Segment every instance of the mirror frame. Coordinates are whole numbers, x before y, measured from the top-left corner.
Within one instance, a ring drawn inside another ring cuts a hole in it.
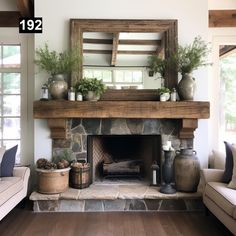
[[[78,47],[81,54],[81,60],[78,69],[78,76],[76,77],[72,74],[70,83],[73,85],[75,84],[77,80],[82,78],[83,70],[83,32],[106,32],[110,33],[123,32],[147,32],[145,33],[154,32],[163,32],[164,34],[165,56],[167,57],[177,50],[177,26],[178,20],[141,20],[107,19],[70,19],[70,45],[72,49]],[[171,88],[176,87],[178,81],[177,74],[177,70],[172,68],[168,68],[165,77],[165,86],[171,89]]]

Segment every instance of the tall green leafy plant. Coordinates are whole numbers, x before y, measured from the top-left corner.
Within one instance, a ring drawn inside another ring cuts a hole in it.
[[[36,49],[36,55],[35,64],[39,66],[41,68],[40,69],[44,70],[48,73],[53,76],[57,74],[69,74],[73,71],[77,71],[78,70],[78,66],[81,59],[81,58],[78,47],[72,50],[66,51],[59,53],[54,50],[49,50],[48,44],[46,42],[45,45],[41,48]]]
[[[183,75],[187,73],[191,73],[198,68],[202,66],[209,65],[206,60],[210,50],[209,44],[204,41],[200,36],[196,37],[195,37],[193,42],[194,43],[183,46],[178,44],[177,52],[172,55],[171,56],[169,60],[172,65],[172,66],[176,66],[177,70]]]

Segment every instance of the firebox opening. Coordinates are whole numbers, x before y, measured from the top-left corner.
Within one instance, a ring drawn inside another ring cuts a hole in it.
[[[139,180],[143,180],[151,182],[152,174],[151,166],[155,161],[160,167],[161,159],[161,135],[89,135],[87,141],[88,161],[91,165],[91,178],[92,182],[97,181],[102,181],[105,179],[115,180],[120,179],[124,180],[126,179],[135,178]],[[161,174],[159,173],[157,181],[160,183],[160,178]]]

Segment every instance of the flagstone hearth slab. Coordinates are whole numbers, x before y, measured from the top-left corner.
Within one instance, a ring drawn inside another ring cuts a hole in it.
[[[60,194],[60,199],[68,199],[77,200],[79,198],[80,190],[78,189],[70,188],[69,187],[66,191]]]
[[[144,199],[145,194],[147,190],[148,186],[136,185],[120,185],[119,188],[119,193],[118,198],[121,199]]]
[[[78,199],[109,199],[114,200],[112,199],[117,199],[119,194],[119,188],[118,186],[114,186],[108,185],[110,186],[104,185],[91,185],[89,188],[83,189],[81,191]]]
[[[40,200],[40,201],[43,200],[58,200],[60,196],[60,194],[42,194],[35,191],[32,193],[31,194],[29,199],[33,201]]]

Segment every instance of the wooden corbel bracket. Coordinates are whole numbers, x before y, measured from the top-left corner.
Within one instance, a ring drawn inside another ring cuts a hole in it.
[[[182,119],[182,125],[181,129],[179,133],[179,138],[182,139],[193,139],[194,137],[194,132],[196,128],[197,130],[198,126],[198,120],[196,119]]]

